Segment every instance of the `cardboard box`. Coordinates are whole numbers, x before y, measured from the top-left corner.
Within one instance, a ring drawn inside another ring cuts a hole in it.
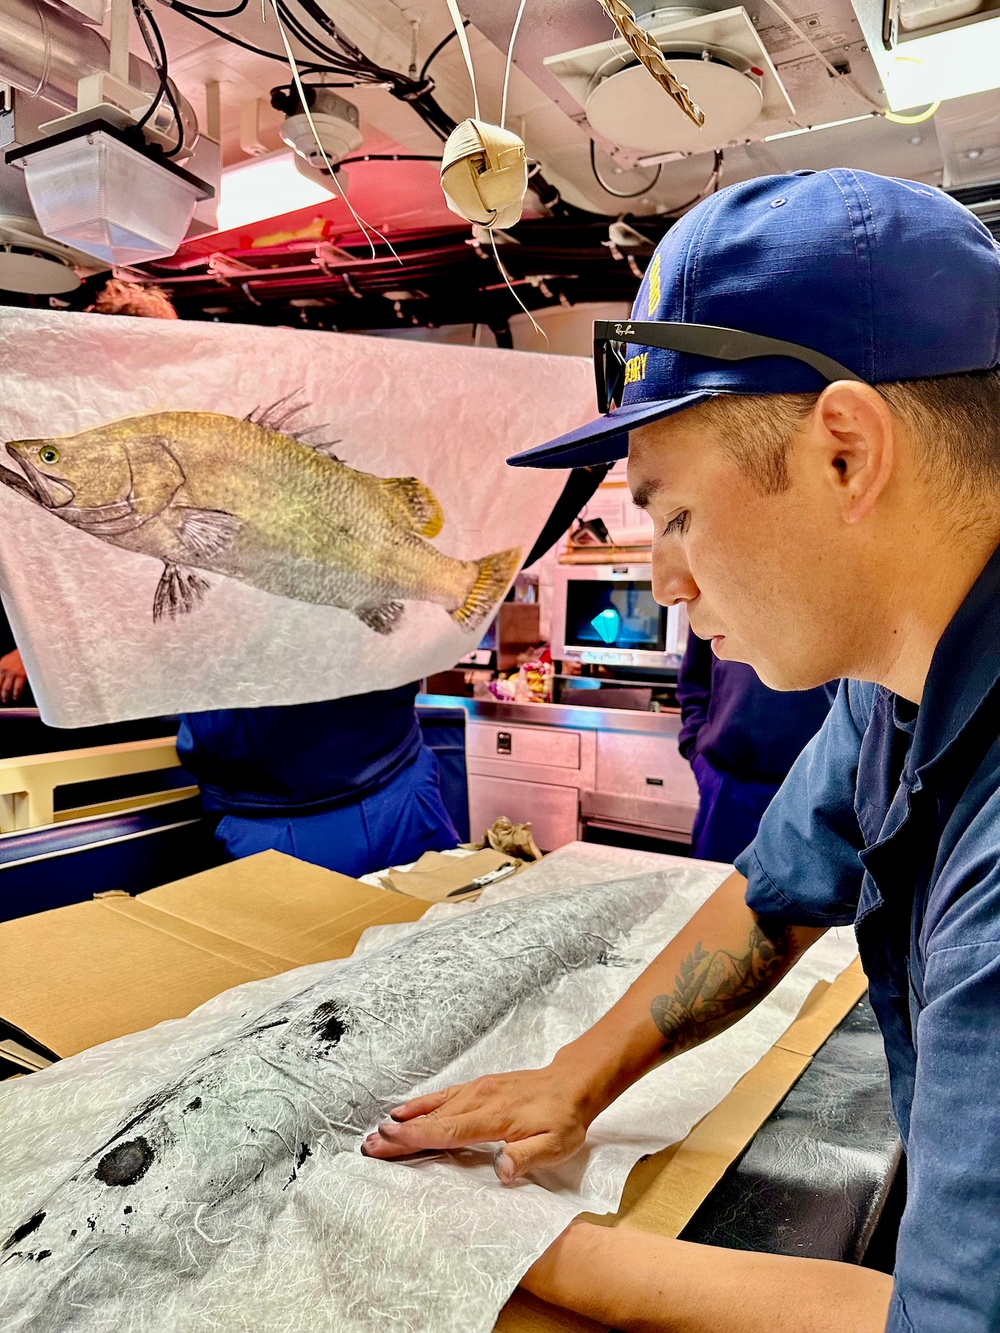
[[[59,1058],[164,1020],[185,1015],[202,1002],[235,985],[304,964],[350,955],[368,926],[419,919],[429,904],[268,851],[138,895],[105,894],[92,901],[0,924],[0,1017],[14,1043]],[[867,984],[857,961],[832,983],[818,985],[784,1036],[684,1141],[638,1163],[629,1177],[618,1214],[591,1220],[675,1237],[805,1069],[824,1040],[864,994]],[[517,1292],[500,1316],[496,1333],[594,1333],[598,1326]]]

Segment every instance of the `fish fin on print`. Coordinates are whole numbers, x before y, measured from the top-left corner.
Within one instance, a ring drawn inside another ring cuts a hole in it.
[[[392,633],[397,626],[405,608],[401,602],[389,602],[379,606],[354,609],[354,613],[360,621],[375,632],[384,635]]]
[[[154,597],[153,615],[154,623],[166,618],[173,620],[197,609],[210,585],[208,581],[192,571],[174,564],[166,564]]]
[[[267,406],[257,406],[244,419],[261,427],[287,436],[336,462],[343,461],[331,452],[333,448],[340,440],[315,442],[307,438],[317,432],[329,430],[329,424],[307,425],[302,422],[302,415],[310,410],[311,404],[308,400],[295,401],[302,390],[296,390]]]
[[[441,505],[428,487],[416,477],[382,478],[381,484],[407,513],[413,530],[423,538],[433,538],[439,534],[444,524],[444,515]]]
[[[521,548],[512,548],[485,557],[477,562],[478,573],[463,605],[448,612],[454,621],[464,629],[471,630],[480,626],[490,612],[502,598],[518,570],[523,552]]]
[[[294,419],[311,406],[308,400],[295,401],[301,393],[299,388],[268,405],[259,405],[246,415],[245,420],[269,430],[288,433],[287,426],[294,423]]]
[[[228,547],[236,538],[242,525],[240,520],[226,511],[206,510],[193,507],[178,506],[173,510],[178,519],[177,532],[178,538],[196,560],[212,558]]]

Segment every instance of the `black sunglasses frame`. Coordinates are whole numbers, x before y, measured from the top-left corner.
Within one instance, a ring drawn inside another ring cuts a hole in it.
[[[635,345],[692,354],[732,362],[775,356],[788,357],[805,363],[830,382],[841,380],[866,383],[864,379],[831,358],[804,346],[728,327],[681,322],[653,321],[599,321],[594,322],[594,361],[599,411],[606,415],[618,402],[617,397],[624,386],[627,345]]]

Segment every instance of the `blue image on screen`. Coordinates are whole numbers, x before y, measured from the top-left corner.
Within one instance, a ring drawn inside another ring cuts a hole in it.
[[[654,602],[650,581],[629,581],[571,580],[567,586],[567,604],[565,644],[589,648],[602,646],[647,651],[665,651],[666,633],[666,609]]]

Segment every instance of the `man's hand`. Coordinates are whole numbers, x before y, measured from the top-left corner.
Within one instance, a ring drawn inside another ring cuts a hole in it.
[[[726,1029],[768,994],[806,948],[824,932],[817,928],[798,928],[757,917],[745,903],[746,880],[735,870],[613,1007],[594,1027],[561,1050],[547,1068],[482,1078],[413,1100],[393,1110],[392,1119],[367,1138],[361,1150],[368,1156],[387,1158],[498,1141],[506,1144],[495,1165],[499,1179],[506,1184],[534,1169],[553,1166],[578,1150],[594,1118],[649,1069]]]
[[[23,690],[27,680],[26,672],[19,652],[16,648],[0,658],[0,703],[5,704],[16,702]]]
[[[559,1066],[558,1059],[544,1068],[481,1078],[411,1100],[391,1112],[392,1119],[367,1138],[361,1149],[364,1155],[381,1158],[407,1156],[423,1150],[453,1149],[473,1144],[503,1140],[506,1145],[495,1161],[496,1176],[506,1185],[536,1169],[553,1166],[574,1154],[582,1146],[590,1123],[599,1108],[588,1104],[586,1089],[575,1085],[569,1070]]]

